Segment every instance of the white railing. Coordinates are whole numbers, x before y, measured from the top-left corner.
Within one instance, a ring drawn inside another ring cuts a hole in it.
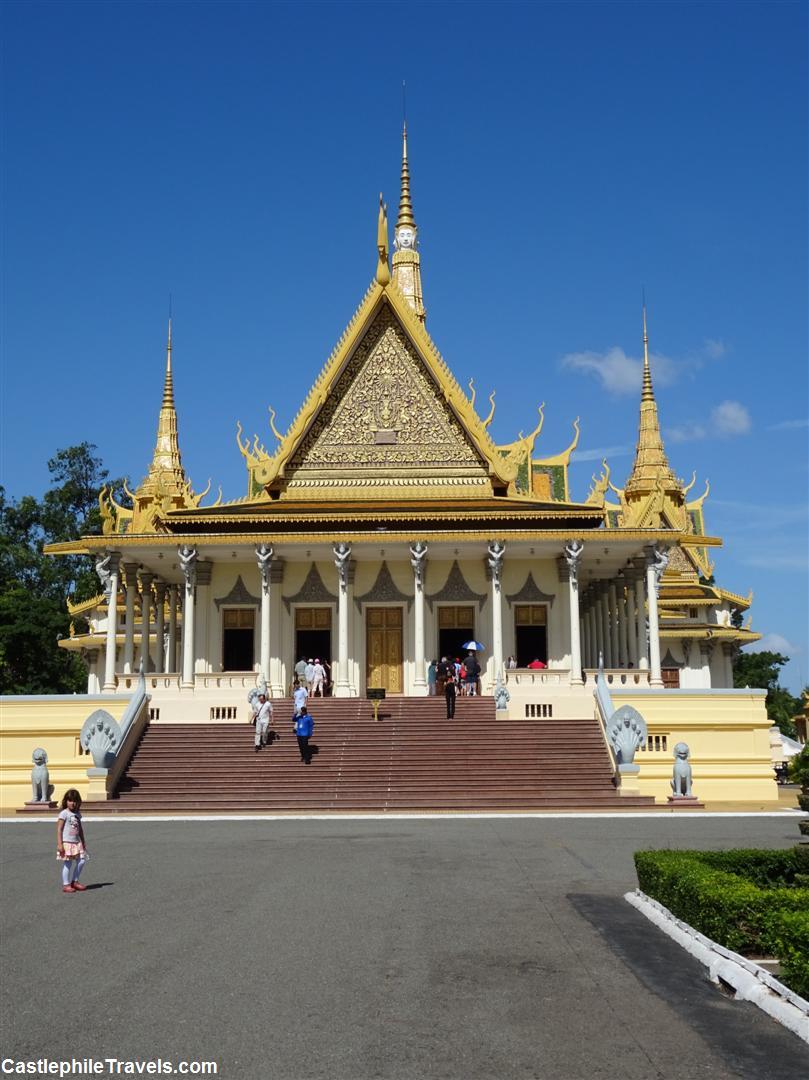
[[[196,673],[195,678],[195,687],[199,689],[251,689],[257,687],[259,676],[257,672],[245,672]]]
[[[601,673],[597,669],[584,669],[583,676],[586,684],[595,684],[598,676],[602,675],[607,685],[616,689],[623,687],[649,687],[649,671],[644,669],[606,669]]]
[[[570,669],[539,669],[517,668],[515,669],[506,669],[505,674],[507,684],[530,686],[543,686],[541,687],[568,685],[570,681]]]
[[[595,679],[594,699],[595,705],[595,716],[598,721],[604,742],[607,748],[616,785],[620,784],[620,776],[615,752],[607,734],[607,725],[614,712],[614,708],[609,693],[607,680],[601,677],[605,672],[595,671],[593,675]]]

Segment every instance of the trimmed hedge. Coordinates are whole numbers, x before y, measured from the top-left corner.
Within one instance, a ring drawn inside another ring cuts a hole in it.
[[[640,889],[668,908],[674,915],[723,946],[743,954],[771,954],[777,957],[782,967],[784,982],[801,995],[809,992],[809,888],[804,885],[808,855],[804,849],[795,848],[785,851],[739,850],[720,852],[684,851],[641,851],[634,854]]]

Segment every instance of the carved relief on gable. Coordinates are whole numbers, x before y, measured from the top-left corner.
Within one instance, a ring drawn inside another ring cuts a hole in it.
[[[388,308],[379,313],[343,372],[288,467],[289,473],[327,468],[380,468],[417,467],[422,470],[433,468],[485,472],[484,465],[449,406],[443,400],[440,391]]]

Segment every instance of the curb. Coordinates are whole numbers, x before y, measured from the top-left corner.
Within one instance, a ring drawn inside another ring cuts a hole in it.
[[[737,999],[753,1003],[804,1041],[809,1044],[809,1002],[784,985],[765,969],[742,956],[725,948],[677,918],[665,907],[639,890],[625,894],[624,899],[634,907],[708,969],[709,979],[717,985],[721,982],[732,987]]]

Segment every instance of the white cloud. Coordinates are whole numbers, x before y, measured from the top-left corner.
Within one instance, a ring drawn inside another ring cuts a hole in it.
[[[723,341],[716,339],[706,338],[703,344],[703,351],[706,357],[713,360],[719,359],[726,355],[728,349]]]
[[[760,652],[767,651],[779,653],[787,656],[791,658],[802,651],[799,646],[790,642],[781,635],[774,633],[767,633],[758,641],[753,643],[748,647],[748,651],[753,652]]]
[[[666,429],[664,439],[673,443],[697,441],[713,436],[724,438],[748,434],[752,427],[751,417],[746,407],[738,402],[729,400],[719,404],[712,409],[708,420],[689,421],[681,425]]]
[[[628,456],[634,452],[634,447],[630,446],[614,446],[610,447],[588,449],[580,451],[576,449],[571,456],[571,462],[601,461],[605,458],[624,456]]]
[[[711,422],[717,433],[722,436],[734,436],[746,434],[751,430],[752,424],[750,416],[746,407],[737,401],[728,400],[721,403],[711,411]]]
[[[774,431],[796,430],[809,427],[809,417],[800,419],[784,420],[768,426],[767,430]]]
[[[642,380],[643,363],[641,359],[628,356],[621,348],[616,346],[603,353],[591,351],[567,354],[561,360],[562,367],[597,377],[606,391],[617,396],[635,394],[640,391]],[[674,382],[677,377],[676,363],[666,356],[655,354],[649,356],[654,382],[659,385],[666,386]]]
[[[665,430],[665,441],[673,443],[688,442],[700,440],[706,437],[707,433],[705,426],[703,424],[695,422],[691,422],[671,428]]]

